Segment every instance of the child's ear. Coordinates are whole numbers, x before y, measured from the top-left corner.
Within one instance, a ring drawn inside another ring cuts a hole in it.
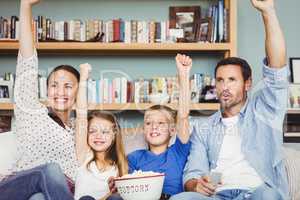
[[[171,136],[175,135],[176,133],[176,125],[174,124],[172,125],[171,125],[169,129],[170,135]]]

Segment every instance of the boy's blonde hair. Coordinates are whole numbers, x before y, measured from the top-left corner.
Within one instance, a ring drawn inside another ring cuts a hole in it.
[[[176,122],[177,116],[177,112],[169,107],[168,106],[160,105],[156,105],[152,106],[145,111],[144,119],[145,118],[151,113],[148,112],[155,111],[159,111],[163,113],[166,117],[168,119],[169,123],[171,123],[175,124]]]
[[[89,115],[88,120],[89,124],[92,119],[97,118],[103,119],[108,121],[112,123],[113,125],[113,130],[115,134],[115,137],[111,145],[107,151],[106,150],[105,160],[111,164],[117,166],[118,170],[119,176],[123,176],[124,174],[128,174],[128,162],[125,153],[122,137],[120,126],[116,117],[112,113],[103,111],[95,111],[90,114]],[[92,161],[95,161],[95,153],[92,149],[93,153],[93,158],[88,162],[87,167],[89,168],[90,165]]]

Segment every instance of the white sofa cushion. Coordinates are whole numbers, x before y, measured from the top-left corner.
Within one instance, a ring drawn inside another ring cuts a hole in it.
[[[290,148],[286,148],[284,149],[285,153],[285,157],[286,169],[288,178],[289,186],[290,193],[292,200],[300,200],[300,173],[299,175],[300,169],[300,159],[299,154],[300,156],[300,151],[295,150]]]
[[[1,175],[5,175],[10,174],[11,170],[13,169],[18,158],[17,154],[16,141],[16,135],[11,132],[0,133],[0,173]]]

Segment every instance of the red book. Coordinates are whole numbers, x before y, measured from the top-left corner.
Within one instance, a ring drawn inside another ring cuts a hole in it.
[[[114,19],[116,20],[113,20],[113,42],[119,42],[120,40],[120,21],[122,20],[118,19]]]

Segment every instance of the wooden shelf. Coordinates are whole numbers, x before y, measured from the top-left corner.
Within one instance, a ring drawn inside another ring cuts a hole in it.
[[[289,109],[287,110],[287,114],[300,114],[300,108],[296,109]]]
[[[89,110],[109,110],[113,111],[124,110],[145,110],[155,104],[147,103],[143,103],[137,104],[133,103],[129,103],[127,104],[99,104],[89,105]],[[197,104],[191,104],[191,110],[209,110],[214,111],[219,109],[219,104],[217,103],[201,103]],[[14,104],[10,103],[0,103],[0,110],[13,110],[14,108]],[[167,104],[165,105],[172,107],[170,108],[176,109],[176,108],[178,104]]]
[[[129,54],[135,55],[138,54],[155,54],[159,55],[164,54],[174,54],[178,52],[220,52],[227,53],[233,51],[234,47],[231,43],[149,43],[133,43],[129,44],[121,43],[107,43],[85,42],[41,42],[37,44],[38,53],[54,54],[58,55],[59,54],[90,54],[88,55],[97,54],[120,54],[124,55]],[[17,53],[19,46],[18,42],[14,41],[0,41],[0,54],[13,54]]]

